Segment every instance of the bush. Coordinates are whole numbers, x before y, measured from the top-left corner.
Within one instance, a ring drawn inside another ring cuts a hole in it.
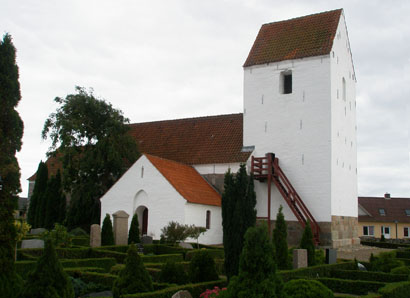
[[[410,290],[410,282],[408,281],[404,281],[406,282],[392,283],[388,284],[382,288],[379,289],[378,293],[382,295],[382,298],[397,298],[408,297]]]
[[[83,236],[76,236],[74,237],[73,237],[71,242],[73,246],[78,246],[89,247],[90,241],[89,237]]]
[[[399,267],[398,267],[391,269],[390,273],[393,274],[398,275],[396,274],[401,275],[408,275],[406,276],[410,275],[410,268],[406,266],[401,266]]]
[[[300,244],[300,248],[305,249],[307,249],[308,261],[308,266],[312,266],[316,265],[315,256],[315,248],[313,238],[313,234],[311,229],[311,225],[309,221],[307,221],[305,227]]]
[[[276,251],[276,262],[279,270],[284,270],[289,269],[290,265],[288,256],[287,233],[287,226],[282,211],[283,207],[281,205],[277,214],[275,226],[273,233],[273,240]]]
[[[164,263],[172,260],[176,262],[181,262],[183,261],[183,257],[182,254],[169,254],[165,255],[151,255],[153,256],[145,255],[141,257],[141,258],[144,263]]]
[[[162,266],[161,271],[159,277],[159,281],[163,283],[174,283],[180,285],[188,283],[189,279],[187,274],[186,273],[182,264],[176,263],[172,261],[169,261]]]
[[[280,275],[284,282],[286,282],[293,279],[304,278],[304,279],[308,278],[327,277],[331,277],[332,271],[337,270],[352,270],[356,269],[354,262],[346,262],[344,263],[340,263],[328,265],[319,265],[305,268],[301,268],[293,270],[279,271],[279,275]]]
[[[161,229],[162,235],[161,233],[161,238],[165,239],[165,241],[174,244],[177,242],[182,242],[187,238],[190,236],[190,228],[188,225],[184,225],[180,224],[178,222],[170,221],[167,226],[166,226]]]
[[[23,289],[21,297],[33,298],[36,297],[54,297],[69,298],[74,297],[74,291],[71,282],[68,277],[68,275],[64,272],[60,263],[58,260],[52,241],[47,239],[45,246],[44,254],[38,261],[34,272],[30,273],[27,281]]]
[[[108,215],[107,213],[106,215],[103,222],[101,236],[101,244],[102,246],[109,245],[114,245],[114,238],[112,224],[109,213]]]
[[[394,268],[399,267],[404,265],[402,261],[396,259],[395,256],[395,252],[382,252],[376,257],[371,258],[370,263],[370,270],[373,271],[380,271],[388,273]]]
[[[206,249],[209,255],[215,259],[224,259],[224,250],[220,249]],[[186,252],[185,256],[185,260],[189,261],[190,260],[197,254],[202,252],[200,251],[204,251],[204,249],[200,249],[202,250],[190,250]]]
[[[387,282],[396,282],[403,281],[407,280],[407,275],[399,274],[395,274],[380,272],[363,271],[357,270],[335,270],[331,272],[331,277],[334,278],[346,279],[355,280],[372,281]]]
[[[71,247],[72,238],[70,234],[68,233],[66,228],[62,225],[56,223],[54,227],[54,229],[49,232],[45,232],[42,237],[45,241],[50,240],[52,241],[54,246],[57,247]]]
[[[298,279],[287,282],[284,286],[283,290],[286,298],[333,298],[334,296],[332,291],[321,283],[314,280],[310,280]]]
[[[206,250],[202,250],[197,254],[195,255],[191,261],[189,269],[189,275],[193,283],[203,282],[208,281],[216,280],[219,278],[216,270],[215,263],[213,259]]]
[[[282,283],[280,279],[276,274],[276,266],[274,258],[274,248],[269,238],[266,225],[262,225],[249,228],[245,234],[244,244],[240,259],[239,275],[233,277],[230,281],[227,291],[223,293],[223,297],[229,297],[233,298],[240,297],[282,297]]]
[[[140,292],[146,292],[153,291],[152,280],[145,268],[140,257],[139,258],[138,252],[136,246],[132,244],[128,250],[125,268],[121,271],[119,277],[114,284],[112,290],[114,298],[118,298],[123,295],[135,293]]]
[[[87,259],[78,259],[62,260],[61,263],[64,268],[87,267],[96,267],[103,268],[105,273],[106,272],[110,272],[109,271],[113,265],[117,264],[114,258],[91,258]]]
[[[341,293],[347,293],[357,295],[364,295],[370,292],[377,292],[379,288],[380,288],[386,285],[386,283],[373,281],[349,280],[333,278],[317,278],[316,280],[320,282],[326,286],[334,292]]]
[[[139,228],[138,215],[135,213],[132,218],[131,224],[128,237],[128,244],[135,243],[139,243],[140,241],[140,233]]]

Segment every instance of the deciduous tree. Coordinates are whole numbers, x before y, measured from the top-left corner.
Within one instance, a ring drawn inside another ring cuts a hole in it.
[[[19,291],[19,286],[21,281],[16,274],[14,268],[14,256],[16,236],[16,232],[13,215],[17,205],[17,196],[20,191],[20,170],[18,162],[16,158],[16,152],[20,151],[22,143],[23,127],[23,123],[16,109],[21,98],[20,89],[18,67],[16,63],[16,50],[9,34],[5,34],[0,42],[0,151],[0,228],[0,293],[6,297],[16,297]]]
[[[76,87],[76,94],[68,94],[65,98],[57,97],[54,101],[60,105],[55,113],[52,113],[46,121],[42,133],[42,137],[51,139],[52,144],[49,151],[49,156],[57,153],[61,158],[63,169],[62,173],[64,189],[71,194],[71,200],[67,217],[67,224],[70,229],[79,226],[88,231],[91,224],[100,222],[100,206],[99,199],[116,181],[138,157],[138,153],[135,140],[127,133],[129,129],[129,120],[123,116],[122,112],[112,107],[112,105],[101,99],[96,98],[91,90],[87,92],[84,88]]]

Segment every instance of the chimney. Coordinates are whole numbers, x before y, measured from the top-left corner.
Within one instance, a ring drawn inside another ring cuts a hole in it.
[[[384,195],[385,200],[386,199],[390,199],[391,198],[390,193],[387,193],[387,191]]]

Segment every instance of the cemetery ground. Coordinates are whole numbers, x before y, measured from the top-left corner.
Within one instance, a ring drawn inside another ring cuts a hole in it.
[[[349,258],[345,248],[340,255],[344,258],[339,258],[336,264],[324,264],[323,253],[316,251],[318,265],[310,267],[291,270],[278,270],[277,273],[285,283],[291,280],[299,279],[316,280],[330,289],[336,297],[406,297],[410,288],[409,276],[410,272],[410,247],[400,247],[393,249],[370,248],[362,245],[361,249],[351,249]],[[181,290],[188,290],[193,297],[198,297],[208,289],[221,288],[227,287],[227,282],[224,272],[224,250],[220,247],[200,245],[198,250],[193,243],[194,249],[183,248],[154,241],[150,244],[139,244],[139,253],[145,267],[153,280],[153,292],[129,294],[123,297],[169,297]],[[89,295],[93,293],[100,293],[101,297],[111,297],[111,290],[114,283],[125,266],[129,245],[114,245],[95,247],[89,247],[90,240],[87,234],[78,231],[64,240],[56,248],[56,253],[65,272],[69,275],[74,287],[76,297],[98,297]],[[193,282],[188,279],[177,284],[177,280],[166,283],[161,275],[166,263],[173,262],[182,268],[186,277],[189,272],[190,263],[194,256],[204,251],[208,252],[214,260],[219,278],[209,281],[200,281]],[[43,254],[44,248],[17,248],[16,271],[26,280],[30,272],[35,268],[37,259]],[[365,266],[367,270],[359,270],[357,261],[349,259],[360,251],[368,254],[369,250],[375,253],[370,261],[359,257],[360,263]],[[42,235],[27,235],[25,239],[39,239]],[[288,258],[292,258],[291,250]],[[209,295],[204,297],[217,297]]]

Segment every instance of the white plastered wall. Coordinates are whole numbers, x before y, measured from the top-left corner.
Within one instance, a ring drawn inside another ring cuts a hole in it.
[[[224,174],[230,169],[232,173],[237,173],[240,167],[240,163],[223,163],[219,164],[205,164],[193,165],[193,166],[201,175],[208,174]]]
[[[357,217],[358,213],[358,207],[357,200],[358,196],[357,189],[357,155],[356,126],[356,81],[347,30],[344,15],[342,12],[330,56],[331,78],[331,107],[332,115],[331,130],[332,138],[331,177],[332,183],[331,196],[332,200],[331,211],[331,215],[342,216],[350,216]],[[343,90],[343,77],[345,81],[345,93]]]
[[[148,208],[148,226],[147,235],[151,236],[155,239],[159,239],[161,234],[161,229],[171,221],[175,221],[182,224],[196,224],[204,226],[205,222],[200,219],[202,215],[206,216],[206,210],[211,210],[211,222],[215,222],[214,228],[202,235],[199,239],[201,243],[208,244],[218,244],[222,242],[222,235],[221,212],[220,207],[188,203],[175,189],[168,181],[151,163],[143,154],[124,174],[101,199],[101,225],[106,213],[111,215],[119,210],[123,210],[129,214],[128,226],[130,227],[132,216],[137,211],[141,211],[142,206]],[[142,226],[141,212],[139,212],[140,230]]]
[[[330,163],[331,155],[330,82],[330,61],[329,56],[320,56],[248,67],[244,69],[244,146],[255,146],[254,156],[259,157],[264,156],[268,152],[274,152],[279,159],[279,164],[302,199],[317,221],[324,221],[329,222],[331,218],[331,189],[330,185],[331,169]],[[284,215],[287,220],[297,220],[274,185],[272,191],[271,217],[273,220],[281,204],[284,208]],[[255,182],[255,189],[257,196],[257,217],[267,216],[267,188],[266,183]],[[283,71],[292,71],[292,94],[280,94],[280,78]]]

